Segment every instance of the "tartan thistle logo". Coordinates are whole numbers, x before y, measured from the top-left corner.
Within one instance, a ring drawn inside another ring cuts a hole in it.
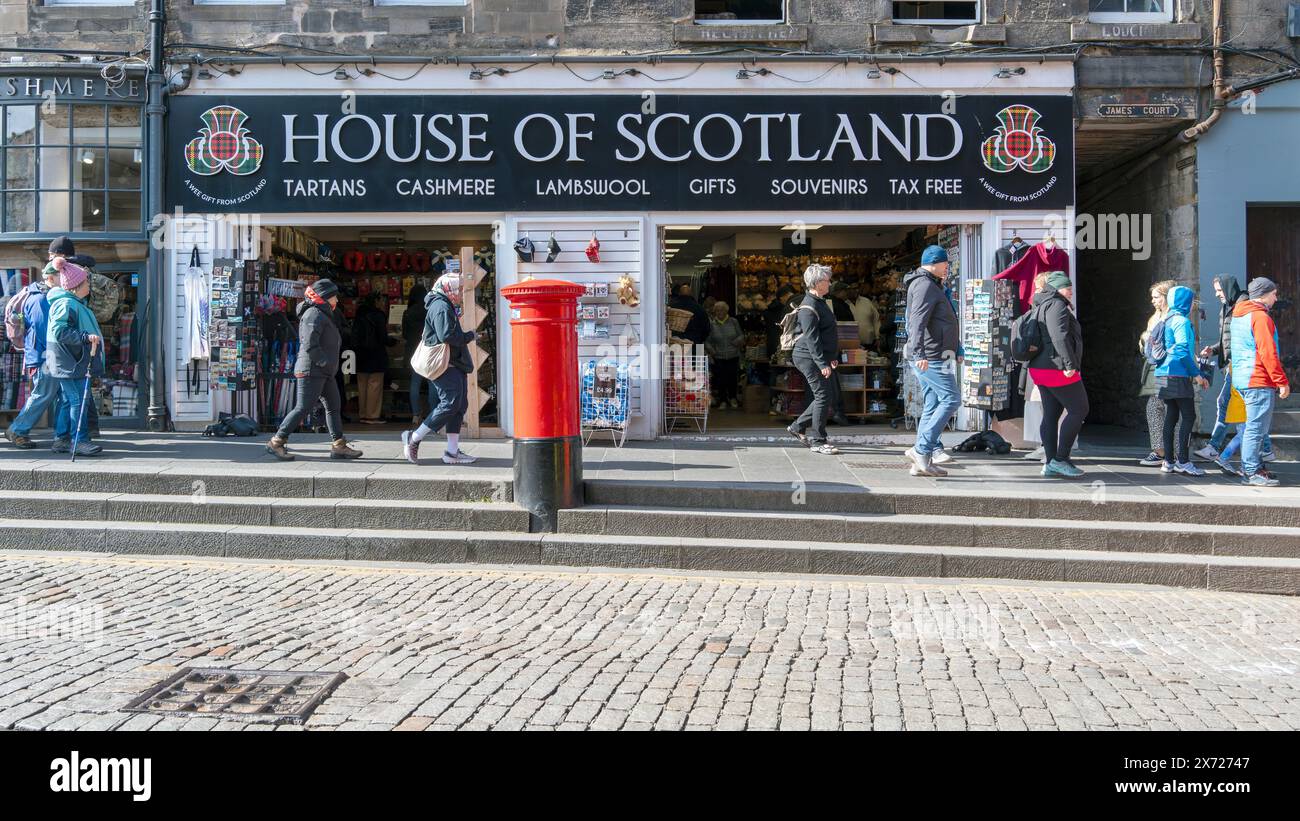
[[[236,175],[247,175],[257,171],[263,158],[264,149],[261,143],[249,136],[249,130],[242,125],[248,118],[246,114],[237,108],[222,105],[210,108],[200,116],[205,125],[199,132],[200,136],[188,142],[185,151],[185,159],[190,171],[200,175],[213,175],[224,169]]]
[[[988,169],[997,173],[1006,173],[1018,168],[1031,173],[1046,172],[1053,165],[1056,149],[1055,143],[1042,134],[1042,130],[1037,124],[1041,115],[1033,108],[1017,104],[1002,109],[996,116],[1000,124],[993,135],[984,141],[981,148],[983,162]]]

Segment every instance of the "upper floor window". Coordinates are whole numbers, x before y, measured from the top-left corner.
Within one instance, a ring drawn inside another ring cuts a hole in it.
[[[695,23],[700,24],[767,24],[784,22],[784,0],[695,0]]]
[[[437,6],[464,6],[468,4],[468,0],[373,0],[375,6],[418,6],[422,5]]]
[[[72,6],[76,5],[87,6],[134,6],[137,0],[44,0],[44,5],[49,6]]]
[[[113,232],[138,233],[143,230],[142,170],[143,166],[142,105],[42,103],[0,105],[0,231],[26,233]]]
[[[234,5],[238,4],[247,5],[284,5],[287,0],[192,0],[197,5]]]
[[[1097,22],[1172,22],[1174,0],[1090,0],[1090,19]]]
[[[939,0],[905,1],[896,0],[893,4],[893,22],[903,24],[951,25],[980,23],[980,5],[978,0]]]

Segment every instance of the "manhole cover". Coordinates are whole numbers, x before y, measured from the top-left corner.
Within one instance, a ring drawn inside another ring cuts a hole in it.
[[[863,461],[843,462],[847,467],[853,468],[877,470],[882,469],[897,469],[906,470],[910,468],[910,463],[894,460],[892,461]]]
[[[277,723],[303,723],[316,706],[348,677],[343,673],[202,668],[185,667],[136,698],[123,708],[127,712],[194,716],[198,715]]]

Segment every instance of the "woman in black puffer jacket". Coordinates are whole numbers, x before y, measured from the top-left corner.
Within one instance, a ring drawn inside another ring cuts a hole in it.
[[[297,311],[299,318],[299,350],[294,369],[297,385],[297,400],[295,406],[284,418],[276,434],[267,445],[267,451],[284,462],[296,458],[287,449],[288,436],[299,427],[302,419],[319,401],[325,405],[327,428],[333,440],[331,458],[356,459],[363,453],[350,447],[344,438],[341,416],[341,397],[335,377],[338,370],[343,340],[342,319],[337,308],[338,288],[332,281],[322,278],[305,289],[305,296]]]

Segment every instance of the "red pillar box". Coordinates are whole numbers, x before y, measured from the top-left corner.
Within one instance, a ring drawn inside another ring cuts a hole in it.
[[[557,510],[583,505],[577,331],[577,298],[585,293],[582,285],[556,280],[530,280],[500,289],[503,296],[510,302],[514,411],[514,493],[516,502],[531,513],[534,530],[556,530]]]

